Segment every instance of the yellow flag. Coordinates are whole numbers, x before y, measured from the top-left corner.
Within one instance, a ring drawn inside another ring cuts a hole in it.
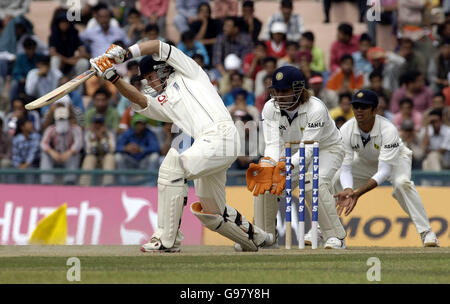
[[[29,241],[29,244],[43,244],[62,245],[66,245],[67,229],[67,218],[66,214],[67,204],[65,203],[57,209],[52,213],[41,220],[33,232]]]

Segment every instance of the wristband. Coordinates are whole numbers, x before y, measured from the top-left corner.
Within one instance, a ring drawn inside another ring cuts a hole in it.
[[[120,77],[120,75],[114,70],[109,70],[111,71],[106,71],[105,77],[106,79],[114,84]]]
[[[134,44],[128,48],[127,56],[125,57],[130,57],[127,59],[139,57],[141,56],[141,52],[140,48],[138,44]]]

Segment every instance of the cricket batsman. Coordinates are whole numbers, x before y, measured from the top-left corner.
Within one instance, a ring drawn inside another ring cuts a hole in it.
[[[403,143],[395,126],[385,118],[377,115],[378,97],[376,93],[370,90],[360,90],[354,94],[351,102],[355,117],[346,122],[341,128],[345,152],[344,160],[340,172],[335,176],[334,186],[336,191],[337,207],[340,216],[345,209],[345,216],[349,215],[355,207],[360,197],[380,185],[387,179],[394,186],[393,196],[405,212],[409,215],[421,237],[424,247],[438,247],[439,243],[435,234],[432,230],[420,197],[411,179],[411,172],[412,152]]]
[[[320,161],[319,174],[319,223],[326,249],[344,249],[346,233],[337,214],[335,200],[332,195],[332,179],[341,165],[344,155],[341,136],[329,114],[326,105],[319,99],[312,96],[306,87],[306,82],[305,78],[300,70],[291,66],[285,66],[277,69],[273,74],[271,90],[271,99],[266,102],[262,112],[265,147],[264,156],[258,164],[251,164],[247,172],[247,186],[254,196],[254,215],[255,225],[263,229],[270,234],[276,235],[276,219],[278,208],[277,198],[282,195],[285,185],[285,172],[284,146],[285,142],[300,141],[318,141],[320,146],[319,157]],[[292,176],[298,175],[299,152],[298,146],[293,148],[292,164],[294,168]],[[312,163],[313,145],[307,145],[305,154],[306,158],[306,167],[312,172]],[[308,204],[311,204],[312,189],[307,189]],[[292,187],[295,188],[298,184],[298,179],[293,178]],[[266,242],[266,246],[277,247],[276,238],[273,245]]]
[[[187,201],[188,189],[187,180],[194,180],[195,189],[200,202],[193,203],[190,207],[192,213],[196,215],[203,225],[239,244],[247,251],[256,251],[267,242],[273,242],[273,236],[253,225],[235,209],[227,205],[225,195],[226,171],[235,160],[239,147],[237,130],[228,111],[206,74],[196,62],[175,47],[157,40],[151,40],[130,46],[128,50],[112,45],[104,55],[91,59],[91,65],[97,70],[97,75],[113,83],[122,95],[131,101],[134,111],[156,120],[174,123],[195,140],[191,147],[179,155],[175,148],[170,149],[160,167],[158,178],[158,228],[152,236],[151,241],[140,248],[144,252],[179,252],[183,235],[179,228],[183,209]],[[140,74],[154,91],[144,94],[118,76],[114,66],[131,58],[147,55],[139,63]]]

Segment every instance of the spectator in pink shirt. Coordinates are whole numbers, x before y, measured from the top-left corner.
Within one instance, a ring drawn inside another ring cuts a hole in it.
[[[411,120],[414,124],[414,128],[417,132],[421,129],[422,125],[422,114],[419,112],[413,109],[413,100],[410,98],[406,97],[400,100],[400,111],[394,115],[394,121],[395,126],[399,129],[401,128],[402,124],[405,120]]]
[[[423,113],[426,109],[430,107],[432,103],[432,97],[433,95],[431,89],[425,86],[424,79],[422,73],[416,70],[411,71],[402,75],[400,81],[401,87],[393,93],[390,104],[390,109],[392,113],[396,114],[400,109],[400,101],[405,97],[411,98],[413,101],[413,110]]]
[[[339,66],[340,58],[346,54],[351,54],[359,50],[359,35],[353,35],[353,28],[351,24],[345,23],[341,23],[338,27],[337,40],[333,42],[330,51],[330,67],[332,74]]]
[[[150,24],[156,24],[159,29],[161,37],[166,38],[166,17],[168,10],[169,0],[139,0],[140,6],[140,11],[142,15],[148,18]]]

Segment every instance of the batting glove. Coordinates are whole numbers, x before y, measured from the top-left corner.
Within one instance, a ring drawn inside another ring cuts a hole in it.
[[[113,63],[118,64],[119,64],[132,58],[132,54],[129,49],[126,50],[119,46],[114,44],[112,44],[105,53],[105,54]]]
[[[96,70],[97,76],[98,76],[111,82],[114,83],[119,79],[120,79],[120,75],[117,72],[113,64],[109,58],[104,55],[102,56],[101,56],[90,59],[91,66]]]

